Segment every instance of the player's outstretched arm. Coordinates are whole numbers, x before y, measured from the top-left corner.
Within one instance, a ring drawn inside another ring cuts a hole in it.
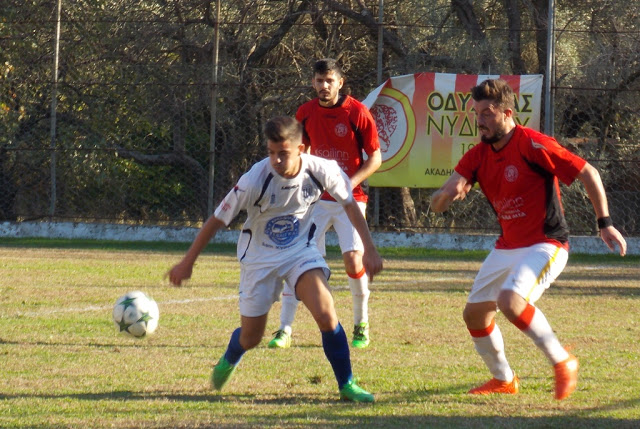
[[[371,282],[375,274],[379,273],[383,268],[383,262],[374,244],[366,221],[354,199],[351,202],[343,206],[348,217],[360,236],[364,246],[363,265]]]
[[[577,177],[583,184],[596,214],[599,224],[601,238],[610,250],[615,251],[617,246],[622,257],[626,254],[627,245],[625,240],[620,233],[611,223],[606,195],[600,175],[596,168],[587,163],[578,174]]]
[[[464,199],[471,188],[472,184],[468,182],[466,178],[454,171],[440,189],[434,192],[431,198],[431,210],[435,212],[443,212],[447,210],[453,201]]]
[[[180,286],[183,280],[190,279],[192,272],[194,263],[201,252],[215,236],[218,230],[225,226],[224,222],[212,215],[205,223],[198,233],[190,247],[181,261],[173,267],[167,274],[171,283],[176,286]]]

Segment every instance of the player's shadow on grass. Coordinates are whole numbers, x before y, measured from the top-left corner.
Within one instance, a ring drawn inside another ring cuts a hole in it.
[[[569,427],[592,428],[610,427],[621,428],[638,428],[638,420],[589,417],[584,417],[585,412],[591,412],[636,409],[640,404],[640,398],[610,403],[603,406],[565,410],[561,415],[536,417],[511,417],[502,415],[480,416],[439,416],[426,413],[421,415],[372,415],[366,411],[366,407],[391,406],[395,403],[401,404],[414,403],[428,406],[435,396],[439,408],[446,406],[446,402],[459,405],[460,401],[477,403],[484,406],[500,407],[492,397],[479,397],[467,395],[460,399],[460,393],[464,391],[460,386],[452,386],[451,389],[425,390],[384,395],[384,399],[378,399],[376,404],[360,404],[340,401],[329,397],[325,394],[308,394],[284,395],[276,394],[272,397],[264,394],[185,394],[175,393],[119,391],[95,393],[41,394],[0,394],[0,400],[49,399],[88,401],[152,401],[197,402],[247,404],[253,407],[261,405],[299,405],[322,406],[315,410],[305,407],[304,412],[295,407],[281,408],[281,412],[273,413],[269,407],[261,414],[252,412],[254,422],[263,426],[279,426],[288,421],[314,421],[334,427],[355,427],[374,424],[379,427],[435,428],[472,427],[535,427],[562,428]],[[354,411],[345,423],[345,409]],[[215,427],[234,426],[221,423]],[[338,408],[327,408],[323,406],[329,404]]]
[[[57,347],[61,346],[66,347],[82,347],[105,348],[112,348],[115,352],[119,352],[119,349],[139,348],[178,349],[190,350],[196,348],[204,348],[214,350],[223,349],[227,346],[228,340],[223,341],[218,344],[194,344],[180,345],[172,344],[146,343],[137,343],[135,339],[128,343],[95,343],[97,342],[85,343],[57,342],[49,341],[19,341],[5,340],[0,337],[0,344],[23,346],[52,346]]]
[[[599,286],[568,286],[562,283],[562,279],[558,279],[545,293],[547,295],[578,296],[601,296],[605,295],[612,296],[622,296],[629,297],[640,296],[640,287],[634,286],[627,287],[609,286],[597,287]],[[603,280],[602,284],[606,285],[609,280]],[[570,281],[574,279],[566,279]]]

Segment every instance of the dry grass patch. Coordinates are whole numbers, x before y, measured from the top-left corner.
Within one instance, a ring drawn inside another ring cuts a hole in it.
[[[579,388],[567,402],[552,400],[552,370],[541,354],[515,327],[499,317],[510,361],[522,379],[522,394],[510,397],[471,397],[465,391],[489,377],[474,349],[461,317],[466,295],[484,255],[468,253],[384,250],[386,269],[371,286],[370,316],[372,340],[370,348],[351,351],[354,371],[363,386],[377,394],[374,406],[339,403],[334,377],[322,351],[320,335],[308,311],[300,306],[294,327],[293,348],[272,351],[264,344],[246,355],[233,379],[222,393],[208,389],[211,367],[224,351],[231,331],[240,324],[236,300],[238,269],[233,247],[215,246],[198,260],[193,279],[184,288],[171,288],[162,276],[182,255],[183,248],[110,243],[104,249],[94,244],[24,245],[14,242],[11,247],[0,247],[0,361],[0,428],[50,427],[153,427],[157,428],[250,427],[606,427],[635,427],[640,419],[639,381],[636,375],[640,354],[638,317],[640,265],[630,257],[622,261],[609,258],[572,257],[565,272],[539,302],[563,342],[572,346],[582,365]],[[117,297],[136,288],[151,294],[160,306],[161,318],[157,334],[141,341],[117,335],[111,321],[110,310]],[[334,251],[328,259],[334,271],[331,282],[340,318],[351,338],[351,300],[339,256]],[[279,302],[271,311],[266,337],[278,328]]]

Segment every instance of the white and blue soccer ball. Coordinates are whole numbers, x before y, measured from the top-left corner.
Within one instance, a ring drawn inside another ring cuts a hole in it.
[[[134,337],[141,338],[151,334],[157,329],[159,320],[159,311],[157,303],[147,295],[140,291],[132,291],[118,298],[113,309],[113,320],[119,332]]]

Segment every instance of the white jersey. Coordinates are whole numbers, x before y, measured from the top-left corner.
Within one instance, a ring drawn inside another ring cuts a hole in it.
[[[273,267],[283,262],[283,258],[293,257],[307,247],[316,245],[316,228],[313,222],[312,211],[325,190],[338,202],[343,205],[353,200],[350,180],[335,161],[301,153],[302,164],[300,171],[296,177],[288,179],[281,176],[273,169],[268,158],[257,163],[239,179],[238,183],[227,195],[214,212],[214,216],[228,225],[242,209],[247,210],[247,218],[238,242],[237,253],[239,261],[244,265],[251,265],[255,267]]]

